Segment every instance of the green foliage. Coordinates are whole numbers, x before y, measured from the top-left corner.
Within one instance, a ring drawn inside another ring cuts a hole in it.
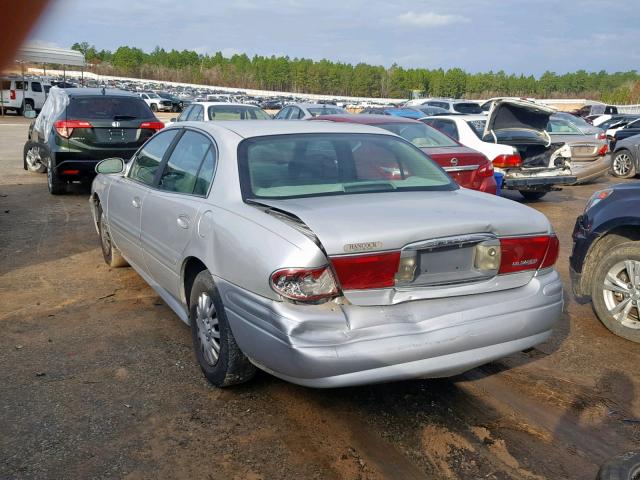
[[[289,92],[372,97],[407,98],[414,89],[431,96],[482,98],[501,96],[589,98],[614,103],[640,102],[640,76],[636,70],[615,73],[578,71],[561,75],[547,71],[539,77],[509,74],[503,71],[471,74],[459,68],[444,69],[404,68],[395,64],[388,68],[361,63],[354,65],[323,59],[319,61],[301,58],[254,56],[250,58],[244,54],[235,54],[227,58],[220,52],[210,55],[188,50],[166,50],[158,46],[148,53],[134,47],[121,46],[114,52],[98,50],[87,42],[73,43],[72,49],[83,52],[88,63],[94,65],[97,71],[128,76],[142,76],[153,79]]]

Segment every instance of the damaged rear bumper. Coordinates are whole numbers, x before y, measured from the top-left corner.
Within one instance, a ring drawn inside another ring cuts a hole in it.
[[[577,177],[573,175],[555,175],[557,176],[529,175],[525,174],[516,176],[510,176],[509,174],[504,179],[503,188],[512,189],[520,189],[528,187],[550,187],[556,185],[571,185],[577,182]]]
[[[337,387],[417,378],[450,376],[544,342],[549,336],[562,311],[563,301],[562,285],[558,273],[551,270],[534,277],[526,286],[503,291],[457,297],[453,303],[450,298],[410,301],[394,305],[376,306],[339,305],[332,302],[320,305],[299,305],[275,301],[256,295],[220,279],[215,279],[225,306],[225,311],[238,345],[256,365],[278,377],[297,384],[313,387]],[[360,327],[351,329],[352,322]]]

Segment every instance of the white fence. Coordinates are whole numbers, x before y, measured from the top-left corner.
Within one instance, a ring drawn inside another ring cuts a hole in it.
[[[630,114],[640,114],[640,105],[619,105],[615,106],[617,107],[619,113]]]

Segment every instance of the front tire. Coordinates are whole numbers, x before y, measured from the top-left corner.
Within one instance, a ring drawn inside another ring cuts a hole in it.
[[[611,167],[611,171],[614,177],[625,179],[632,178],[636,175],[636,169],[635,162],[630,151],[622,149],[614,154],[614,156]]]
[[[627,242],[617,246],[604,255],[597,264],[594,270],[591,295],[594,311],[601,322],[613,333],[634,342],[640,343],[640,242]]]
[[[158,111],[158,108],[156,104],[151,104],[150,108],[154,113]]]
[[[117,248],[113,245],[109,227],[106,221],[106,217],[100,206],[98,204],[98,227],[102,252],[106,264],[113,268],[118,268],[127,266],[128,262],[124,259]]]
[[[539,200],[545,196],[548,192],[534,191],[520,190],[519,192],[526,201],[535,201]]]
[[[629,452],[615,456],[603,464],[599,470],[597,480],[634,480],[638,478],[638,474],[640,474],[640,452]]]
[[[237,345],[227,319],[220,295],[208,270],[204,270],[195,277],[190,296],[190,309],[189,314],[193,343],[196,359],[204,375],[210,383],[218,387],[224,387],[245,382],[249,380],[254,376],[256,369],[250,362]]]

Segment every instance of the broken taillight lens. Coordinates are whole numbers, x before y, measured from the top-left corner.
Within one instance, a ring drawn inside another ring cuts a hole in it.
[[[10,100],[15,100],[16,98],[16,90],[12,89],[12,91],[11,89],[9,93],[10,95]]]
[[[477,176],[481,178],[489,177],[493,177],[494,175],[494,169],[492,163],[487,161],[487,162],[478,168],[477,172]]]
[[[598,155],[601,156],[603,156],[607,154],[609,149],[608,148],[608,144],[604,144],[598,151]]]
[[[559,243],[556,235],[543,235],[541,236],[510,238],[504,238],[500,239],[501,256],[499,274],[505,274],[550,267],[554,265],[557,259],[559,250]]]
[[[327,298],[331,298],[339,293],[333,274],[329,266],[324,266],[317,268],[289,268],[277,270],[271,275],[270,282],[272,289],[277,293],[288,299],[298,301],[314,301]]]
[[[88,121],[76,120],[57,120],[54,124],[57,133],[62,137],[69,139],[75,129],[86,128],[92,128],[92,124]]]
[[[522,160],[519,154],[516,153],[508,155],[506,154],[496,156],[492,162],[494,167],[503,168],[517,168],[522,166]]]

